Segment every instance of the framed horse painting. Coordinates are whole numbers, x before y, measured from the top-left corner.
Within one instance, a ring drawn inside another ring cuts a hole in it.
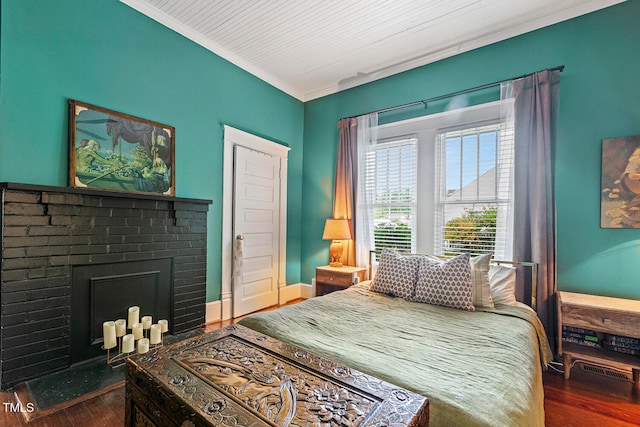
[[[175,167],[174,163],[175,143],[175,128],[166,125],[73,100],[69,100],[70,144],[70,187],[175,196]]]

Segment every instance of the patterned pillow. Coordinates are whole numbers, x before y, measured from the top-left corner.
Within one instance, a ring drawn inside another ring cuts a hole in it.
[[[488,274],[490,266],[490,261],[493,254],[486,254],[473,257],[470,260],[472,285],[473,305],[476,307],[494,308],[494,303],[492,299]]]
[[[420,258],[415,256],[403,256],[391,250],[383,250],[375,277],[372,282],[370,290],[378,292],[409,299],[413,296],[417,275],[418,266]]]
[[[415,294],[413,301],[445,306],[470,311],[474,311],[472,292],[470,254],[462,254],[444,262],[435,261],[427,258],[423,258],[418,270],[418,277]]]

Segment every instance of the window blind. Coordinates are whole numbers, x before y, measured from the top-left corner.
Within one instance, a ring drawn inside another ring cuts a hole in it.
[[[366,157],[365,186],[370,204],[370,219],[374,237],[374,248],[378,252],[385,248],[391,248],[403,252],[414,251],[416,235],[415,230],[416,216],[417,158],[417,137],[404,137],[399,139],[380,141],[371,148]]]

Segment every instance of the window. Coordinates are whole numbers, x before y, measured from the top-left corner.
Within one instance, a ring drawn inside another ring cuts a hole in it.
[[[371,205],[368,211],[372,213],[373,238],[375,250],[379,253],[383,248],[392,248],[402,252],[415,251],[416,234],[415,229],[416,212],[417,150],[417,137],[402,137],[389,140],[378,141],[366,155],[365,186]]]
[[[436,135],[436,173],[435,234],[434,239],[435,253],[441,255],[453,255],[466,252],[474,254],[493,253],[496,246],[496,238],[505,233],[497,227],[506,227],[498,218],[510,204],[510,168],[503,167],[503,163],[510,163],[513,150],[512,137],[507,128],[499,123],[494,123],[440,132]]]
[[[359,225],[368,224],[367,230],[359,235],[368,248],[375,248],[378,253],[383,247],[428,254],[454,254],[462,251],[476,253],[494,252],[495,257],[502,260],[511,260],[512,234],[511,196],[513,160],[513,124],[508,113],[508,105],[496,101],[380,125],[375,128],[373,142],[367,143],[359,162],[360,184],[360,218],[365,218]]]

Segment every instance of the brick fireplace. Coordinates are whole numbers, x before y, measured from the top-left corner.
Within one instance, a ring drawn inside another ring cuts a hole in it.
[[[101,336],[100,326],[104,320],[126,317],[124,311],[129,305],[140,305],[141,313],[169,319],[170,333],[180,333],[203,326],[205,318],[207,213],[211,201],[168,197],[6,183],[0,183],[1,203],[0,227],[2,242],[2,262],[0,272],[0,294],[1,312],[0,327],[0,387],[4,389],[20,382],[62,369],[100,354]]]

